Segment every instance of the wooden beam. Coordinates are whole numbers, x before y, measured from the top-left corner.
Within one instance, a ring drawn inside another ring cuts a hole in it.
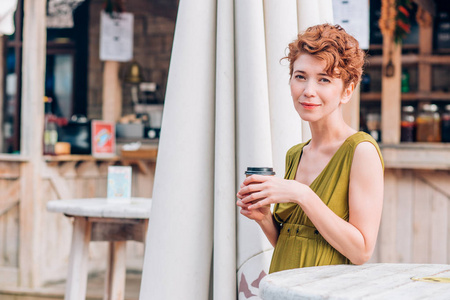
[[[344,105],[343,106],[343,111],[344,121],[350,126],[354,129],[358,131],[359,130],[360,114],[359,116],[360,104],[360,84],[358,84],[355,89],[351,98],[350,102]]]
[[[41,185],[40,168],[42,163],[43,141],[44,108],[43,101],[45,81],[46,49],[46,0],[24,0],[23,41],[22,79],[21,126],[21,155],[29,156],[29,161],[21,164],[20,219],[20,232],[19,265],[20,273],[19,277],[21,286],[33,288],[40,286],[41,282],[40,270],[42,259],[40,247],[41,239],[41,200]]]
[[[450,187],[448,183],[449,181],[449,176],[447,171],[432,171],[429,170],[425,171],[417,172],[417,177],[423,180],[424,182],[432,187],[447,197],[450,203]]]
[[[0,91],[5,91],[4,82],[5,74],[4,70],[6,70],[6,65],[5,67],[6,60],[5,58],[6,56],[4,52],[5,38],[4,36],[0,36],[0,78],[3,80],[0,80]],[[0,112],[4,111],[3,106],[4,108],[4,92],[3,92],[1,93],[0,94]],[[4,138],[3,135],[3,130],[0,130],[0,152],[3,152],[3,142]],[[0,113],[0,124],[3,124],[3,113]]]
[[[59,166],[59,174],[63,177],[68,177],[73,178],[77,176],[76,169],[77,162],[75,161],[70,161],[68,162],[62,162]]]
[[[0,164],[0,178],[5,179],[15,179],[19,178],[20,174],[20,164],[18,163],[5,162],[1,161]]]
[[[381,130],[382,142],[386,144],[400,144],[400,129],[401,107],[401,73],[402,69],[401,60],[401,45],[394,42],[392,37],[384,37],[383,42],[383,64],[381,109],[382,119]],[[387,76],[387,69],[390,64],[393,68],[392,76]]]
[[[97,177],[100,175],[98,169],[97,165],[95,161],[84,161],[79,164],[76,170],[78,176],[81,176],[85,178],[88,177]]]
[[[44,166],[44,170],[43,175],[44,176],[49,179],[51,184],[59,199],[68,199],[72,198],[71,190],[67,185],[67,181],[61,177],[58,171],[58,167],[54,167]]]
[[[422,55],[428,55],[432,54],[433,36],[432,21],[429,24],[421,24],[419,27],[419,53]],[[432,67],[429,63],[419,60],[419,68],[418,88],[419,92],[427,91],[431,91],[432,81]],[[427,12],[423,9],[423,13],[428,15],[428,17],[431,21],[433,17]]]
[[[1,283],[2,287],[10,287],[17,286],[18,280],[18,270],[17,268],[9,267],[2,266],[0,269],[0,273]],[[8,297],[5,294],[5,298]]]
[[[17,180],[5,191],[0,195],[0,215],[4,214],[6,212],[13,207],[19,203],[20,182],[21,181]]]
[[[108,172],[108,167],[114,165],[114,162],[112,161],[107,161],[105,162],[99,162],[98,169],[100,177],[101,176],[107,176]]]
[[[103,80],[103,110],[102,114],[103,120],[108,121],[115,122],[121,117],[122,111],[122,90],[121,83],[119,79],[119,75],[120,63],[115,61],[104,61]]]

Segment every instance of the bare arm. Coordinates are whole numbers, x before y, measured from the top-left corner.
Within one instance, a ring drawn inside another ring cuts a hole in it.
[[[273,214],[270,214],[270,218],[263,219],[262,221],[257,221],[267,238],[272,245],[274,248],[276,244],[278,239],[279,233],[279,226],[275,221],[272,215]]]
[[[278,239],[279,231],[279,226],[275,221],[271,212],[269,206],[264,206],[258,209],[249,210],[248,208],[251,204],[244,204],[241,200],[237,200],[237,205],[241,207],[240,213],[248,218],[256,221],[263,231],[270,243],[275,247],[276,243]],[[237,197],[240,197],[239,193]]]
[[[261,184],[247,185],[240,191],[248,195],[241,200],[244,204],[260,199],[257,203],[248,206],[249,211],[271,203],[292,202],[299,204],[320,233],[334,248],[349,259],[353,264],[362,264],[370,258],[374,249],[381,217],[383,197],[383,171],[379,156],[374,146],[364,141],[356,147],[350,175],[349,198],[349,222],[345,221],[328,208],[318,196],[307,186],[296,181],[276,178],[267,178]],[[260,177],[248,180],[263,180]]]

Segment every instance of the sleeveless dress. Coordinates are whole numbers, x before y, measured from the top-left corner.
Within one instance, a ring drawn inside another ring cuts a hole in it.
[[[349,260],[332,247],[319,233],[299,205],[292,203],[277,203],[274,207],[273,216],[280,226],[280,233],[274,251],[269,272],[270,273],[288,269],[315,266],[341,264],[350,264]],[[348,191],[349,187],[349,178],[354,152],[357,145],[362,142],[371,142],[376,148],[384,169],[384,164],[380,150],[376,142],[369,134],[362,132],[357,132],[345,140],[316,179],[311,183],[310,187],[331,210],[344,220],[349,221]],[[286,154],[286,168],[285,179],[294,180],[303,149],[310,141],[292,147]]]

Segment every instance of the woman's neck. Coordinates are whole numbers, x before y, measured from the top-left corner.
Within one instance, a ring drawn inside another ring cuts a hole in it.
[[[337,144],[341,145],[340,144],[350,136],[356,132],[356,131],[346,124],[343,119],[339,120],[335,120],[334,122],[328,122],[328,124],[324,124],[310,123],[311,137],[311,141],[309,145],[311,149],[315,149],[324,147],[326,148],[330,146],[332,147]]]

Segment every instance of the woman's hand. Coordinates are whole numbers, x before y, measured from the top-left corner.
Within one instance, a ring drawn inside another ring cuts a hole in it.
[[[242,184],[237,196],[240,199],[237,204],[239,206],[245,211],[240,210],[242,214],[252,219],[250,212],[257,210],[259,211],[253,213],[256,218],[259,212],[265,214],[271,203],[283,203],[292,202],[300,204],[308,193],[313,192],[309,187],[294,180],[289,180],[278,178],[273,176],[253,175],[246,178]]]
[[[240,213],[250,219],[254,220],[259,223],[260,222],[261,222],[265,219],[271,217],[271,215],[270,206],[263,206],[259,208],[255,209],[249,209],[250,204],[244,204],[241,199],[237,201],[237,206],[241,207]]]

